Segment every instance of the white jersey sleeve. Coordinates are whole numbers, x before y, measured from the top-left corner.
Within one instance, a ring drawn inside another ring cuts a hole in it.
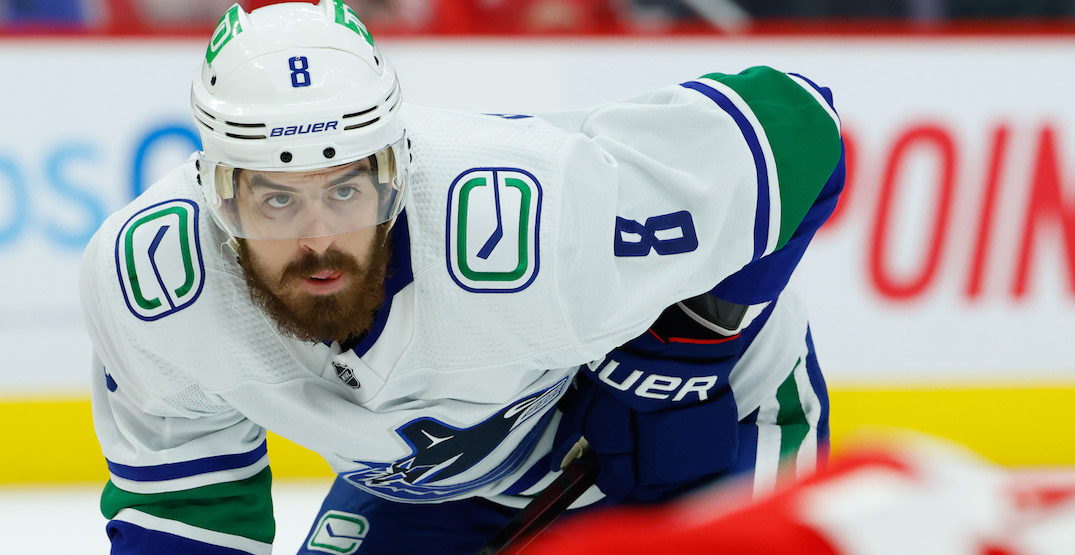
[[[274,532],[270,490],[271,481],[266,444],[266,431],[219,397],[204,390],[190,374],[174,380],[162,379],[156,372],[169,373],[175,366],[165,353],[158,353],[158,359],[145,365],[133,364],[145,338],[124,332],[130,328],[118,322],[127,313],[116,311],[114,292],[119,284],[118,276],[101,268],[116,268],[114,260],[125,253],[106,241],[117,237],[99,233],[90,241],[83,258],[80,280],[82,303],[88,330],[95,346],[91,374],[92,400],[94,426],[111,476],[101,497],[101,508],[108,522],[114,553],[144,553],[135,537],[153,537],[156,552],[182,552],[199,549],[208,554],[218,549],[223,553],[270,553]],[[132,293],[130,301],[150,306],[166,297],[150,294],[148,285],[140,296]],[[174,341],[187,349],[200,348],[176,334]],[[173,294],[172,302],[183,298]]]
[[[561,169],[566,194],[557,239],[556,275],[562,308],[583,351],[598,354],[639,334],[670,304],[711,290],[726,278],[787,245],[833,173],[842,152],[838,117],[820,93],[808,81],[767,68],[753,68],[737,75],[714,75],[661,89],[638,98],[596,107],[588,112],[550,120],[577,132]]]

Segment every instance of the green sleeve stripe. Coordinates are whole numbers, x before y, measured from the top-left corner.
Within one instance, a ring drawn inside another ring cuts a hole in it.
[[[793,474],[798,453],[811,428],[798,392],[795,375],[804,359],[800,358],[786,380],[779,387],[776,395],[779,407],[776,423],[780,426],[781,434],[780,451],[781,461],[780,465],[781,471]]]
[[[271,544],[275,535],[275,527],[271,499],[271,470],[267,467],[248,479],[199,487],[180,491],[151,494],[139,494],[122,490],[110,481],[106,484],[101,500],[101,510],[106,518],[113,519],[123,508],[131,508],[160,518],[181,522],[195,527]]]
[[[794,80],[783,73],[767,67],[754,67],[735,75],[714,73],[703,77],[723,83],[741,97],[756,117],[764,132],[774,158],[779,188],[780,226],[776,249],[787,243],[828,180],[839,159],[841,147],[839,130],[830,113],[815,97]]]

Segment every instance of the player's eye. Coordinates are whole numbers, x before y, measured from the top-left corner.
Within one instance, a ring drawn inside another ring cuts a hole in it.
[[[268,197],[265,201],[270,207],[278,209],[284,208],[290,205],[293,201],[290,194],[278,193]]]
[[[332,191],[331,196],[332,199],[340,201],[344,201],[351,200],[354,196],[358,194],[358,189],[353,186],[345,186],[347,185],[336,188]]]

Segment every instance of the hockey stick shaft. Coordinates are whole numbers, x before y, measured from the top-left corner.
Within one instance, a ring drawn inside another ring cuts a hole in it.
[[[596,460],[596,456],[584,442],[578,456],[564,468],[561,474],[521,510],[483,546],[475,553],[479,555],[494,555],[516,552],[526,546],[534,536],[544,530],[576,500],[595,483],[599,469]]]

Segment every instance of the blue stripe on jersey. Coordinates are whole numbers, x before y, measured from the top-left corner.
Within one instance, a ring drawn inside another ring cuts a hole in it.
[[[147,553],[181,553],[185,555],[245,555],[245,551],[209,544],[181,536],[154,530],[149,530],[128,522],[113,520],[106,525],[106,531],[111,543],[111,555],[143,555]]]
[[[181,462],[150,466],[131,466],[115,463],[110,460],[106,461],[110,472],[116,476],[124,479],[141,482],[163,481],[204,474],[211,472],[244,468],[254,464],[267,454],[267,444],[263,441],[258,447],[245,453],[216,456]]]
[[[365,337],[352,349],[357,356],[364,356],[376,342],[385,327],[391,308],[393,297],[413,281],[413,274],[410,253],[410,244],[406,210],[404,209],[399,215],[392,229],[391,236],[390,254],[385,283],[385,301],[377,311],[372,327]]]
[[[817,439],[819,446],[819,451],[826,450],[825,454],[819,453],[820,460],[826,460],[830,434],[829,423],[829,398],[825,381],[818,362],[810,328],[808,326],[806,339],[808,350],[806,361],[806,368],[810,383],[820,402],[821,408],[817,429]]]
[[[833,172],[792,236],[782,248],[764,257],[749,263],[720,282],[710,293],[715,296],[726,301],[740,304],[751,305],[776,299],[786,286],[812,238],[833,212],[845,181],[845,157],[843,150]]]
[[[752,260],[758,260],[764,253],[768,237],[770,203],[769,194],[769,179],[766,163],[759,139],[753,127],[742,112],[722,93],[710,87],[698,82],[693,81],[680,84],[684,87],[698,91],[715,102],[722,109],[731,116],[738,126],[752,153],[758,179],[758,196],[754,234],[754,252]]]
[[[546,454],[536,461],[515,483],[502,492],[503,495],[519,495],[523,492],[532,487],[542,479],[552,472],[551,467],[551,454]]]

